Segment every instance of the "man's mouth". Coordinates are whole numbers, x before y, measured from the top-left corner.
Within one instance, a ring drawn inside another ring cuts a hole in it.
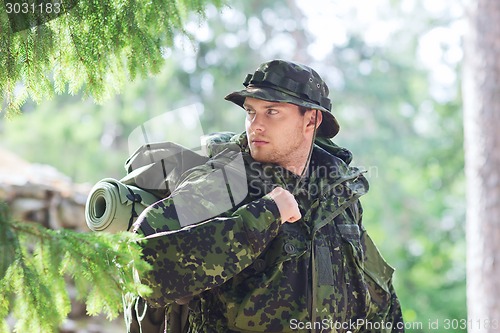
[[[257,146],[262,146],[267,144],[270,142],[260,139],[252,139],[251,141],[252,145]]]

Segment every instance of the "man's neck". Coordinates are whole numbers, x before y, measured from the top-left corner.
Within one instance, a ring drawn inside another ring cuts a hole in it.
[[[304,173],[306,168],[307,168],[309,163],[308,159],[309,155],[309,151],[308,151],[294,158],[293,158],[289,161],[282,164],[280,166],[296,175],[300,176]]]
[[[282,162],[281,166],[291,172],[299,176],[305,173],[310,161],[309,155],[312,153],[313,143],[311,139],[301,147],[301,149],[291,156],[289,160]]]

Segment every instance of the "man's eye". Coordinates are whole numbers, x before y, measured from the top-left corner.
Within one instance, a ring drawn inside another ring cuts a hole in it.
[[[247,109],[245,110],[247,113],[248,114],[254,114],[255,112],[255,111]]]
[[[273,115],[278,114],[278,111],[274,109],[269,109],[267,112],[268,114]]]

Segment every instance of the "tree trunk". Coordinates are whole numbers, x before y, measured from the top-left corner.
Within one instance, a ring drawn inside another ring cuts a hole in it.
[[[466,11],[468,28],[465,40],[464,83],[463,87],[464,107],[465,155],[467,186],[467,287],[469,332],[496,332],[500,330],[500,124],[500,0],[471,0]]]

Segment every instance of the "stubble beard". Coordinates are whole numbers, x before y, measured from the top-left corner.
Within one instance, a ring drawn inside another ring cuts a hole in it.
[[[295,129],[290,133],[284,133],[283,136],[291,138],[285,142],[289,143],[285,147],[274,146],[274,141],[272,147],[256,147],[253,149],[250,147],[252,157],[257,161],[263,163],[272,163],[288,169],[291,167],[296,167],[300,162],[308,153],[304,151],[304,139],[292,133],[299,133],[300,126],[299,128]]]

